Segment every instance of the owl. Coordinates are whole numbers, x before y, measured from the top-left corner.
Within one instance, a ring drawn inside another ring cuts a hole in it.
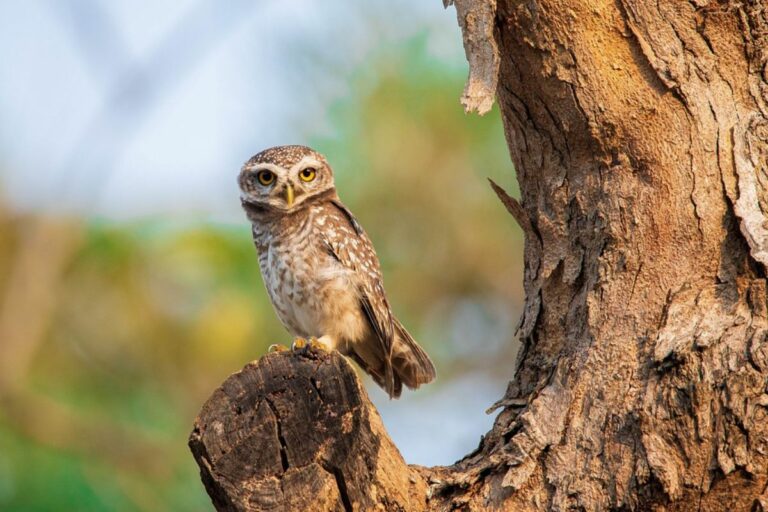
[[[333,171],[323,155],[305,146],[291,145],[270,148],[253,156],[242,168],[238,178],[242,205],[251,224],[263,281],[278,317],[286,329],[300,340],[308,338],[328,350],[337,350],[353,359],[394,399],[400,396],[403,384],[412,390],[435,379],[435,369],[429,357],[393,314],[384,290],[379,262],[371,241],[352,213],[341,201],[335,189]]]

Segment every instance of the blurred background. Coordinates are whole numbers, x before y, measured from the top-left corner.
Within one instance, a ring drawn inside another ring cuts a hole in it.
[[[494,419],[483,411],[501,396],[512,373],[517,345],[513,335],[522,303],[522,234],[485,182],[491,176],[515,195],[517,189],[497,109],[484,117],[464,115],[459,100],[467,70],[454,9],[443,10],[440,1],[393,0],[389,2],[206,0],[10,0],[0,5],[0,511],[62,510],[212,510],[186,443],[195,415],[209,394],[230,374],[265,352],[268,344],[291,342],[272,311],[262,284],[248,224],[240,208],[235,178],[242,163],[259,150],[278,144],[308,144],[327,155],[336,172],[339,193],[371,235],[381,259],[388,295],[397,315],[432,356],[439,372],[437,382],[393,402],[367,378],[365,382],[388,430],[409,464],[450,464],[475,447]]]

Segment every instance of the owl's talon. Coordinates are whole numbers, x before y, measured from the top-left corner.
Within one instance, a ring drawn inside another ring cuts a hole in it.
[[[311,337],[308,343],[308,348],[318,351],[325,352],[329,352],[328,346],[315,337]]]
[[[296,338],[293,342],[291,346],[291,350],[295,352],[295,351],[304,350],[308,345],[308,343],[306,339],[302,338]]]
[[[289,350],[287,349],[289,348],[284,345],[280,344],[271,344],[268,348],[268,353],[277,352],[281,352]]]

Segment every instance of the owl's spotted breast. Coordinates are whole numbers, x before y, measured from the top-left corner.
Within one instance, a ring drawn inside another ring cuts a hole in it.
[[[354,271],[341,265],[328,251],[322,237],[318,237],[318,228],[326,226],[338,236],[344,236],[346,228],[338,225],[338,219],[332,218],[324,204],[307,209],[305,218],[297,219],[289,226],[276,225],[274,230],[279,230],[281,236],[271,236],[260,254],[260,266],[266,287],[279,318],[286,328],[295,336],[308,337],[330,336],[343,351],[348,342],[364,336],[367,326],[363,313],[359,306],[358,277]]]

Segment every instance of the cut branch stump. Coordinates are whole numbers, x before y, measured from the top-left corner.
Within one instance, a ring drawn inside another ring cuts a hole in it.
[[[226,380],[207,401],[200,412],[189,440],[189,445],[200,468],[203,482],[218,511],[363,510],[409,511],[425,509],[426,484],[418,469],[408,467],[385,431],[379,415],[349,362],[337,353],[306,352],[271,353],[249,364]]]

